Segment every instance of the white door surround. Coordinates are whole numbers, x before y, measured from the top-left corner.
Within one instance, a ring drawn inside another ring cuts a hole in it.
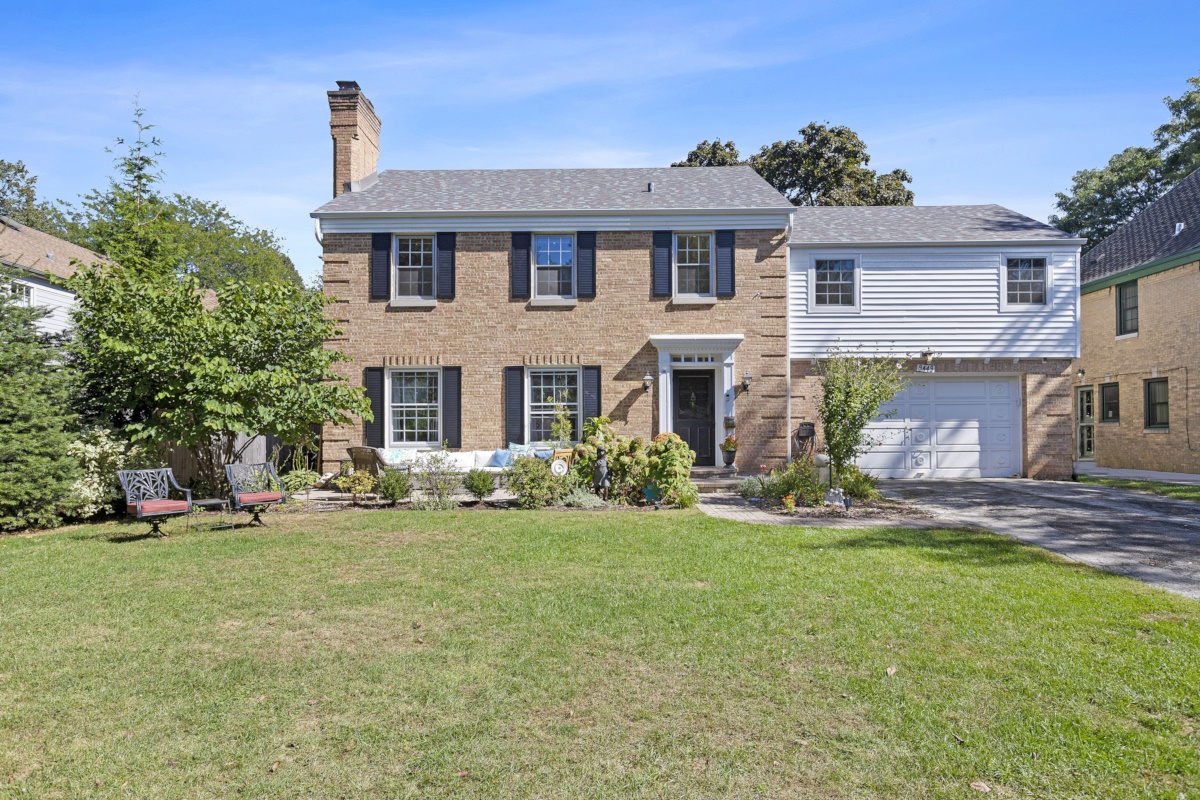
[[[714,426],[716,453],[727,433],[735,432],[733,428],[725,429],[724,419],[734,417],[736,382],[734,363],[734,352],[744,339],[742,334],[722,335],[703,334],[699,335],[653,335],[648,338],[658,352],[658,415],[660,432],[673,432],[672,368],[694,371],[711,369],[714,374],[714,391],[724,399],[715,409],[718,418]]]

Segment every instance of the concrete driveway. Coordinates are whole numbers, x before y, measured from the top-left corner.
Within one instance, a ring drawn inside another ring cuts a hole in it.
[[[1200,598],[1200,503],[1096,485],[1014,479],[975,479],[971,480],[881,480],[878,488],[917,504],[942,521],[988,529],[1042,547],[1077,561],[1191,597]]]

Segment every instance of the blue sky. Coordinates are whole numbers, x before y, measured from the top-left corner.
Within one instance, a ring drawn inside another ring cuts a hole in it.
[[[46,195],[71,199],[104,182],[112,158],[103,151],[116,135],[127,135],[135,93],[165,143],[166,188],[220,201],[249,223],[278,231],[306,279],[321,268],[308,213],[329,198],[331,155],[325,92],[339,79],[357,79],[383,118],[380,168],[666,166],[704,138],[734,139],[744,155],[815,120],[848,125],[865,138],[875,169],[907,168],[913,175],[917,204],[997,202],[1043,220],[1076,169],[1101,165],[1114,151],[1147,141],[1167,115],[1161,98],[1182,93],[1187,76],[1200,74],[1200,54],[1195,45],[1200,3],[1112,3],[885,2],[875,3],[655,3],[228,3],[185,4],[21,3],[5,7],[0,102],[0,158],[26,161]]]

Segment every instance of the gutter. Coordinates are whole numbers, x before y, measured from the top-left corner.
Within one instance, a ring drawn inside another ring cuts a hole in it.
[[[360,218],[384,218],[407,217],[416,218],[446,216],[477,217],[482,218],[501,216],[572,216],[648,216],[653,215],[722,214],[744,215],[767,213],[793,214],[795,208],[785,207],[690,208],[648,209],[562,209],[548,210],[526,209],[484,210],[448,210],[392,211],[312,211],[309,216],[315,219]]]
[[[1200,246],[1177,255],[1149,262],[1139,266],[1127,269],[1081,285],[1081,294],[1093,293],[1116,285],[1185,265],[1200,259]]]
[[[886,241],[844,241],[824,242],[790,241],[787,246],[798,248],[843,249],[866,248],[947,247],[1062,246],[1083,246],[1088,240],[1081,238],[1055,238],[1051,239],[962,240]]]

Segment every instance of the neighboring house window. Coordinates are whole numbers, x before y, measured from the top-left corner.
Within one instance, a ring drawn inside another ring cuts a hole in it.
[[[1006,259],[1006,275],[1005,286],[1007,305],[1045,305],[1047,301],[1047,259],[1043,257],[1011,257]]]
[[[10,293],[14,295],[16,305],[25,307],[32,306],[33,302],[33,287],[27,284],[15,282],[10,285]]]
[[[1163,379],[1145,380],[1145,427],[1150,428],[1165,428],[1169,426],[1168,379]]]
[[[816,259],[814,266],[814,304],[820,307],[852,307],[856,306],[855,263],[854,259]]]
[[[570,298],[574,296],[575,241],[573,235],[535,235],[535,297],[552,298]]]
[[[1132,334],[1138,332],[1138,291],[1137,282],[1134,281],[1117,286],[1117,336]]]
[[[1105,384],[1100,386],[1100,396],[1101,422],[1118,422],[1120,417],[1119,400],[1119,385],[1114,383],[1112,384]]]
[[[399,298],[412,298],[433,299],[434,293],[435,239],[431,236],[397,236],[394,240],[395,296]]]
[[[676,295],[710,296],[713,294],[712,253],[712,235],[708,233],[677,233],[675,237]]]
[[[571,441],[579,441],[579,371],[575,369],[562,370],[529,370],[529,441],[533,443],[552,440],[552,428],[560,412],[565,414],[571,422]]]
[[[416,445],[437,445],[440,441],[440,411],[439,392],[440,374],[439,370],[397,370],[391,372],[390,397],[391,423],[390,442],[393,446]]]

